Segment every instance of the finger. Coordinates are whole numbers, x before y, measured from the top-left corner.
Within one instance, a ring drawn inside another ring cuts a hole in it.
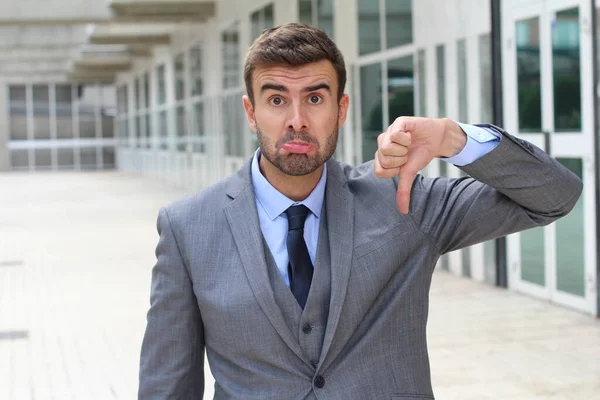
[[[408,147],[406,146],[391,142],[386,142],[385,138],[381,144],[378,148],[378,150],[383,156],[400,157],[406,156],[408,153]]]
[[[402,116],[397,118],[396,118],[390,127],[394,131],[411,132],[415,129],[417,121],[423,119],[419,117],[412,117]]]
[[[379,156],[378,158],[377,152],[374,159],[374,172],[377,177],[382,178],[392,178],[398,175],[400,171],[400,167],[394,168],[384,168],[379,161]]]
[[[375,156],[379,162],[379,165],[385,169],[396,169],[400,167],[406,163],[408,159],[407,151],[401,152],[404,154],[400,156],[392,156],[386,155],[380,150],[376,152]]]
[[[411,168],[410,169],[410,165],[405,165],[400,168],[398,188],[396,198],[397,205],[399,210],[402,214],[408,214],[410,209],[410,200],[411,190],[415,179],[418,172]]]
[[[410,147],[412,140],[410,131],[400,130],[392,126],[388,136],[391,143],[395,143],[403,146]]]

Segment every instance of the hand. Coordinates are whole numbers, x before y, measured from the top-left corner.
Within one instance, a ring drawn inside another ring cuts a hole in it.
[[[398,208],[402,214],[408,214],[409,210],[411,188],[418,172],[424,168],[436,157],[453,157],[461,151],[466,144],[466,135],[457,123],[449,119],[442,119],[411,117],[398,117],[386,131],[378,136],[378,149],[375,155],[374,165],[375,175],[381,178],[392,178],[398,175],[399,181],[396,199]]]

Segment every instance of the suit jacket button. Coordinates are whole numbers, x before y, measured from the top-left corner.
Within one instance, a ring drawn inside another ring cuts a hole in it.
[[[310,334],[312,332],[312,328],[310,324],[309,325],[308,323],[304,325],[302,329],[303,333],[308,334]]]
[[[325,380],[323,376],[319,375],[315,377],[314,383],[315,387],[319,388],[319,389],[323,388],[325,384]]]

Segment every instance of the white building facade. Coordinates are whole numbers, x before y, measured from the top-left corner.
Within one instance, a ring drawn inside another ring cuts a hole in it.
[[[233,173],[249,159],[258,144],[246,121],[241,99],[245,91],[242,72],[246,50],[263,29],[289,22],[304,22],[324,29],[338,43],[347,63],[351,113],[341,133],[335,158],[354,165],[373,158],[377,137],[399,115],[446,116],[465,123],[493,122],[545,149],[584,180],[584,194],[573,212],[557,223],[448,254],[440,260],[440,267],[487,284],[505,286],[598,317],[597,191],[598,103],[594,88],[597,82],[595,2],[591,0],[245,0],[195,1],[197,8],[184,12],[182,2],[164,0],[163,15],[135,11],[144,1],[111,1],[111,16],[98,9],[94,18],[69,16],[71,26],[81,19],[96,25],[87,29],[87,45],[110,46],[111,60],[98,56],[109,47],[87,49],[103,61],[93,65],[89,56],[70,66],[70,80],[47,80],[48,95],[31,80],[20,81],[18,77],[3,83],[5,95],[0,97],[0,127],[9,125],[4,141],[0,132],[0,156],[6,169],[59,169],[70,162],[74,168],[115,166],[124,171],[153,175],[194,192]],[[461,170],[438,160],[422,172],[428,176],[461,177]],[[48,133],[38,142],[39,98],[48,99]],[[51,149],[44,162],[37,163],[41,143]],[[70,106],[70,122],[59,123]],[[93,139],[90,122],[83,128],[81,120],[93,120]],[[126,47],[126,61],[114,56],[124,52]],[[82,108],[94,114],[82,117]],[[94,164],[88,150],[95,149]],[[71,150],[74,159],[64,157]],[[87,97],[82,92],[97,93]]]

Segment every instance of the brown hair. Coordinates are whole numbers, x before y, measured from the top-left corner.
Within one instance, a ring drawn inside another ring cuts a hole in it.
[[[244,71],[244,77],[247,93],[252,103],[254,103],[254,96],[252,84],[252,76],[255,69],[259,67],[279,65],[300,66],[324,60],[328,60],[332,63],[338,77],[338,101],[343,97],[346,81],[346,71],[343,57],[336,45],[327,35],[324,31],[304,24],[291,23],[264,30],[262,34],[256,39],[249,49],[245,60]]]

